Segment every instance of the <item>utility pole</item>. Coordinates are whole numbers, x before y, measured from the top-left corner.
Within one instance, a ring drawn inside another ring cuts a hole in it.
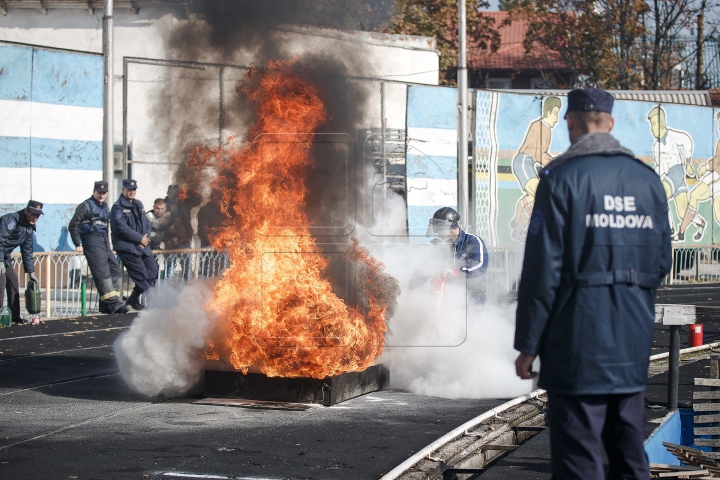
[[[458,181],[458,211],[466,230],[471,223],[468,217],[469,213],[468,156],[467,93],[466,22],[466,0],[458,0],[458,29],[459,51],[457,80],[458,90],[458,155],[457,159]]]
[[[108,202],[111,206],[116,199],[116,195],[114,183],[114,158],[113,103],[114,87],[113,52],[113,0],[105,0],[104,6],[103,27],[104,82],[103,111],[103,180],[108,182]]]
[[[697,49],[696,62],[697,66],[696,71],[696,81],[695,86],[697,90],[705,89],[705,77],[704,54],[704,14],[706,6],[706,0],[702,0],[699,14],[697,18],[697,34],[696,51]]]

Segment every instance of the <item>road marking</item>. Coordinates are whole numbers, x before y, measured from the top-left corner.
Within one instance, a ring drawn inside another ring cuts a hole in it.
[[[16,337],[11,337],[0,339],[0,341],[16,340],[20,339],[35,338],[64,335],[68,336],[74,334],[82,334],[86,333],[108,331],[112,330],[127,329],[131,326],[125,326],[123,327],[116,327],[104,328],[92,330],[88,330],[67,332],[63,332],[48,334],[42,334],[26,336]]]
[[[36,389],[46,387],[65,384],[90,379],[94,379],[114,376],[119,375],[119,371],[111,374],[103,374],[87,376],[73,379],[49,383],[26,388],[20,389],[5,393],[0,393],[0,396],[4,396],[17,393]]]
[[[104,346],[88,347],[80,348],[64,350],[49,352],[38,354],[27,355],[9,358],[3,359],[0,358],[0,363],[3,363],[16,360],[52,355],[62,353],[78,351],[87,350],[106,348],[112,347],[112,345],[102,345]]]

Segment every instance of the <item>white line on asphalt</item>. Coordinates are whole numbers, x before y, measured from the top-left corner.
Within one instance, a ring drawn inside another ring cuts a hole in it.
[[[160,403],[161,402],[153,402],[153,403],[127,408],[111,414],[94,417],[84,421],[69,425],[65,427],[30,438],[12,443],[4,446],[0,446],[0,451],[4,450],[17,445],[36,440],[58,433],[99,420],[105,420],[122,414],[126,412],[137,410]]]
[[[11,337],[0,339],[0,341],[4,341],[21,339],[32,338],[47,337],[52,336],[67,335],[106,331],[122,329],[127,329],[131,326],[125,326],[123,327],[116,327],[104,328],[92,330],[88,330],[67,332],[63,332],[48,334],[42,334],[26,336],[16,337]]]
[[[63,381],[54,382],[16,390],[10,392],[4,393],[0,393],[0,396],[4,396],[17,393],[36,389],[46,387],[60,385],[85,380],[102,378],[119,375],[119,372],[110,374],[106,374],[87,376],[79,378]]]
[[[48,352],[37,354],[27,355],[9,358],[3,359],[0,356],[0,363],[23,359],[52,355],[62,353],[78,351],[106,348],[113,346],[111,345],[102,345],[104,346],[88,347],[81,348],[62,350],[58,351]]]
[[[261,477],[250,477],[244,476],[240,477],[236,476],[230,476],[207,474],[195,474],[191,473],[171,472],[157,472],[166,477],[188,478],[209,479],[234,480],[283,480],[279,478]]]

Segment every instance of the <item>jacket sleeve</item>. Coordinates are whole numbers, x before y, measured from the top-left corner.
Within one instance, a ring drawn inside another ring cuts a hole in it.
[[[9,233],[7,229],[7,225],[9,222],[9,215],[5,215],[7,216],[0,217],[0,262],[5,262],[5,254],[4,254],[7,244],[8,246]]]
[[[659,223],[662,229],[662,239],[660,269],[660,277],[664,278],[667,274],[671,272],[673,259],[672,256],[672,248],[670,227],[669,222],[661,220]],[[661,201],[661,214],[660,218],[664,219],[668,217],[668,205],[666,201]],[[664,193],[664,189],[662,189],[662,193]],[[664,200],[665,197],[660,197]]]
[[[519,288],[514,349],[526,354],[535,355],[539,353],[541,340],[552,311],[561,280],[564,253],[567,210],[567,201],[560,197],[561,185],[551,185],[553,179],[548,177],[540,181],[526,240],[525,252]]]
[[[20,247],[25,270],[26,273],[34,273],[33,245],[33,230],[29,235],[27,235]]]
[[[111,227],[118,238],[135,245],[139,245],[144,235],[134,230],[128,225],[127,220],[123,214],[121,206],[114,205],[111,211]],[[148,219],[143,215],[146,223]]]
[[[466,261],[466,266],[460,269],[465,272],[468,278],[482,277],[486,273],[487,267],[486,249],[483,247],[481,238],[471,237],[470,240],[472,247],[471,255],[469,257]]]
[[[77,207],[74,215],[70,221],[68,226],[68,230],[70,234],[72,242],[76,247],[81,245],[81,241],[78,233],[78,229],[80,225],[87,215],[87,205],[83,202]]]

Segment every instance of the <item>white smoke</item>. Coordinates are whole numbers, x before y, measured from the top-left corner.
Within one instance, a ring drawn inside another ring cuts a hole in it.
[[[516,376],[514,362],[519,353],[512,348],[515,325],[515,305],[499,302],[497,297],[489,294],[485,307],[476,307],[467,295],[463,276],[446,284],[441,295],[434,294],[431,283],[447,269],[453,269],[453,260],[448,246],[401,242],[391,236],[397,231],[405,229],[405,204],[399,195],[390,195],[383,211],[374,212],[375,223],[366,230],[359,229],[357,235],[374,256],[386,264],[386,272],[399,280],[401,291],[395,313],[390,320],[384,354],[378,361],[390,369],[391,387],[403,389],[424,395],[451,398],[496,398],[513,397],[527,393],[533,388],[532,382],[520,379]]]
[[[206,342],[213,335],[216,319],[202,306],[212,298],[213,293],[208,282],[192,280],[178,292],[166,286],[160,296],[152,290],[149,295],[150,301],[148,307],[140,312],[128,331],[123,333],[114,343],[114,351],[122,377],[132,388],[146,395],[172,397],[185,394],[200,381],[203,373]]]

